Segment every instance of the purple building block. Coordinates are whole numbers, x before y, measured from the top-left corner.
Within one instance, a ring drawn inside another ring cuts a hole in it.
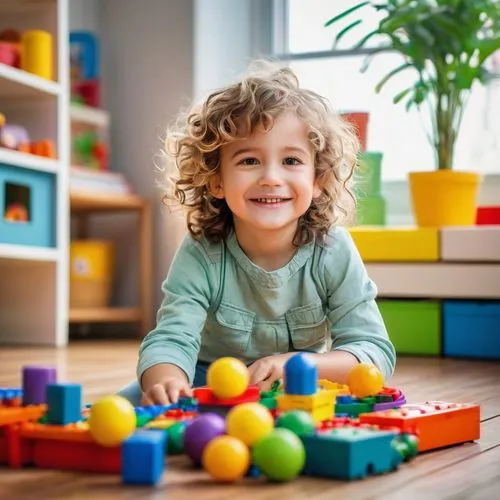
[[[46,403],[46,388],[48,384],[52,384],[57,382],[57,375],[55,367],[31,366],[25,366],[22,371],[23,404],[24,405],[34,405]]]

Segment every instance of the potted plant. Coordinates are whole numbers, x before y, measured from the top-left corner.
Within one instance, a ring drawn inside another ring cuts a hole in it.
[[[331,26],[361,13],[363,9],[372,8],[384,15],[375,29],[361,38],[354,48],[366,48],[368,41],[376,36],[384,42],[374,49],[374,53],[389,50],[401,54],[403,63],[391,71],[374,88],[378,93],[392,77],[403,71],[412,70],[416,80],[412,85],[399,91],[393,98],[394,103],[405,103],[407,111],[413,107],[430,106],[432,126],[430,137],[436,160],[435,171],[410,172],[409,179],[414,215],[418,226],[472,225],[476,221],[477,199],[480,177],[478,173],[452,170],[456,142],[467,97],[475,81],[483,83],[488,79],[488,59],[500,46],[500,5],[498,1],[481,0],[377,0],[362,2],[344,11],[326,22],[324,26]],[[361,18],[356,18],[337,33],[335,43],[363,22]]]

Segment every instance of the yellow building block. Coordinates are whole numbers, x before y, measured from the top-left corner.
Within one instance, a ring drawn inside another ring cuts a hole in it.
[[[322,389],[330,390],[335,391],[335,395],[350,395],[351,393],[348,384],[341,384],[325,379],[319,379],[318,382],[318,386]]]
[[[357,226],[348,229],[364,262],[421,261],[439,261],[439,228],[422,228],[404,227],[400,228]]]
[[[284,394],[277,397],[277,404],[280,411],[302,410],[310,413],[314,420],[317,422],[333,418],[336,398],[336,392],[329,390],[319,390],[317,393],[311,396],[305,396]]]

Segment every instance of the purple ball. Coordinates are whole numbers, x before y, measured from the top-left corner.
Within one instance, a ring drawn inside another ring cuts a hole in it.
[[[203,451],[208,443],[213,439],[218,436],[225,434],[225,420],[222,416],[215,413],[206,413],[190,421],[185,429],[183,439],[185,452],[197,465],[201,464]]]

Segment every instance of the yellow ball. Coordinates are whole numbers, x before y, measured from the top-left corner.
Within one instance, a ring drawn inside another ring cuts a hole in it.
[[[89,431],[95,441],[103,446],[117,446],[127,439],[134,431],[136,427],[136,416],[134,407],[129,401],[122,397],[117,395],[110,395],[99,399],[95,404],[91,406],[88,419]]]
[[[241,396],[247,390],[249,383],[249,374],[248,369],[245,364],[236,358],[228,357],[223,357],[211,363],[207,371],[207,384],[215,396],[221,399],[233,398]]]
[[[245,403],[234,407],[227,413],[226,422],[227,434],[237,438],[244,442],[247,446],[251,446],[260,439],[270,433],[274,427],[274,420],[272,415],[268,409],[259,403]]]
[[[352,394],[358,398],[362,398],[378,394],[382,389],[384,385],[384,379],[382,374],[378,368],[374,365],[366,363],[360,363],[353,367],[350,372],[348,378],[348,383],[351,394]]]
[[[217,437],[210,441],[203,452],[202,461],[203,468],[209,473],[212,478],[219,481],[230,482],[235,481],[244,477],[250,466],[250,452],[247,446],[240,440],[231,436],[224,435]]]

